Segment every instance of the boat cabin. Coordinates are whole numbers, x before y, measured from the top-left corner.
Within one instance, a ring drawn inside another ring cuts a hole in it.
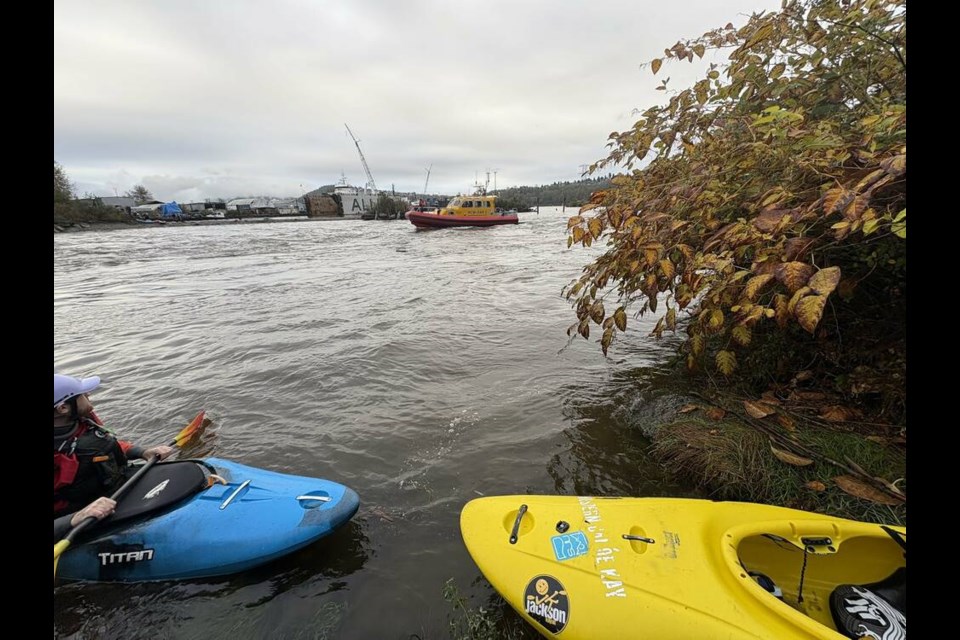
[[[475,195],[465,196],[461,195],[455,197],[444,207],[437,210],[437,215],[470,216],[493,216],[498,215],[495,203],[497,196],[491,195]]]

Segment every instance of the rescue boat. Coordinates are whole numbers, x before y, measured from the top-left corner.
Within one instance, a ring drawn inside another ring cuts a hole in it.
[[[482,195],[456,196],[446,206],[432,210],[428,207],[416,206],[406,212],[404,217],[418,228],[479,227],[486,227],[507,224],[517,224],[519,221],[517,213],[498,212],[496,208],[496,195]]]

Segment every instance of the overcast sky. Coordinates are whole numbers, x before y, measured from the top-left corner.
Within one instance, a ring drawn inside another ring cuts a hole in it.
[[[428,192],[450,195],[467,191],[490,170],[490,189],[579,179],[582,167],[605,157],[608,134],[631,128],[637,111],[665,101],[665,92],[654,90],[663,76],[678,90],[702,76],[702,65],[667,63],[655,78],[645,64],[678,41],[731,22],[739,28],[752,12],[778,10],[778,0],[54,0],[54,155],[80,194],[119,195],[141,183],[158,199],[184,201],[245,196],[295,196],[345,177],[361,187],[367,180],[358,152],[344,125],[355,135],[378,188],[423,192],[430,166]]]

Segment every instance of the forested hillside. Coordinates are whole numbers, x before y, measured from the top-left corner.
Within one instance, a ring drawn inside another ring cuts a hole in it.
[[[550,185],[532,186],[524,186],[498,190],[498,207],[505,209],[516,209],[521,210],[535,208],[538,204],[542,206],[560,206],[564,205],[578,207],[588,202],[591,194],[596,190],[609,188],[612,175],[599,178],[592,178],[571,182],[556,182]]]

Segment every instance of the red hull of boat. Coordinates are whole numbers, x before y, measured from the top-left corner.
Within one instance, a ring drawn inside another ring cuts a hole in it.
[[[407,211],[405,217],[418,228],[478,227],[485,227],[506,224],[517,224],[519,220],[517,214],[510,214],[491,216],[456,216],[414,211]]]

